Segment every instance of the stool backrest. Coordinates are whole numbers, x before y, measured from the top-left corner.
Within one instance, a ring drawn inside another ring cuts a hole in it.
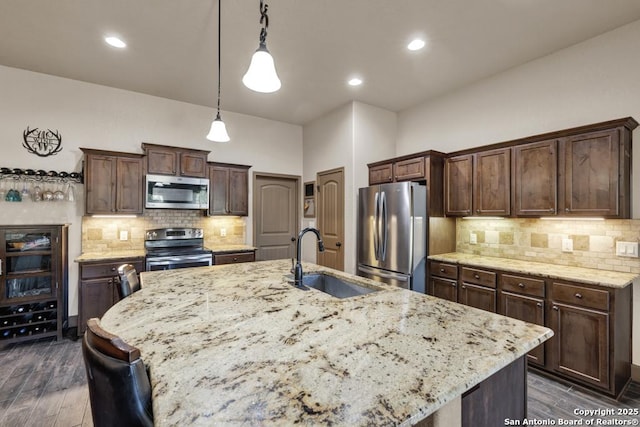
[[[121,299],[122,299],[130,295],[134,292],[140,290],[140,283],[138,277],[137,272],[134,266],[130,264],[122,264],[118,269],[117,288]]]
[[[88,321],[82,344],[83,357],[85,362],[93,422],[95,427],[120,426],[153,426],[153,420],[151,404],[151,388],[148,375],[138,349],[125,343],[122,339],[102,329],[97,318],[93,318]]]

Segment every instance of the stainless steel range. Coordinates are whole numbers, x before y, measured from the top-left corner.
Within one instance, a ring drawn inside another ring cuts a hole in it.
[[[212,265],[212,252],[204,247],[204,243],[203,230],[198,228],[169,228],[163,229],[146,230],[145,238],[146,262],[146,271],[164,270]]]

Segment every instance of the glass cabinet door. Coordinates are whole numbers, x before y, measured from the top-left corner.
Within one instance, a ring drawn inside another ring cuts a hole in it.
[[[21,230],[5,231],[3,236],[5,257],[2,275],[4,287],[2,298],[5,302],[19,301],[26,298],[31,299],[40,297],[49,298],[55,295],[56,284],[53,283],[55,275],[51,268],[54,264],[51,248],[54,237],[52,230],[39,231]]]

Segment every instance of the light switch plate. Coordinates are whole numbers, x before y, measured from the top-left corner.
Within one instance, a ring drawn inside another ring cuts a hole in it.
[[[227,233],[226,232],[226,228],[221,228],[220,231],[220,235],[221,237],[225,237]]]
[[[639,257],[638,250],[638,242],[622,242],[618,241],[620,242],[616,242],[616,255],[626,257]]]
[[[573,252],[573,240],[569,238],[563,238],[562,241],[562,251],[565,252]]]

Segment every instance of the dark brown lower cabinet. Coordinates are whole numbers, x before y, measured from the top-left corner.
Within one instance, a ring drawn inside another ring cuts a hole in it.
[[[509,292],[500,291],[500,313],[506,316],[528,322],[544,326],[545,318],[544,299],[521,295]],[[528,354],[528,361],[540,365],[545,365],[545,360],[544,343],[532,350]]]
[[[552,369],[565,375],[602,388],[609,389],[609,371],[609,314],[589,309],[561,304],[553,303],[550,319],[550,326],[554,331],[555,335],[551,340],[550,345],[552,353],[551,364]]]
[[[249,252],[226,253],[213,253],[213,265],[232,264],[236,263],[253,262],[255,261],[255,251],[247,251]]]
[[[470,306],[492,312],[496,312],[496,290],[491,288],[467,283],[463,282],[458,292],[458,302]]]
[[[458,288],[456,280],[445,279],[437,277],[431,277],[429,285],[428,293],[434,296],[451,301],[456,302],[458,301]]]
[[[88,319],[95,317],[101,318],[107,310],[120,300],[116,285],[115,279],[117,275],[117,270],[120,265],[127,264],[132,264],[138,272],[144,271],[144,263],[142,258],[136,258],[134,259],[106,260],[94,262],[80,262],[80,269],[79,299],[78,316],[78,337],[84,333]]]
[[[526,357],[521,357],[462,395],[461,403],[462,409],[462,427],[491,427],[505,425],[505,420],[518,420],[522,422],[527,413],[527,399],[526,386],[527,382]]]

